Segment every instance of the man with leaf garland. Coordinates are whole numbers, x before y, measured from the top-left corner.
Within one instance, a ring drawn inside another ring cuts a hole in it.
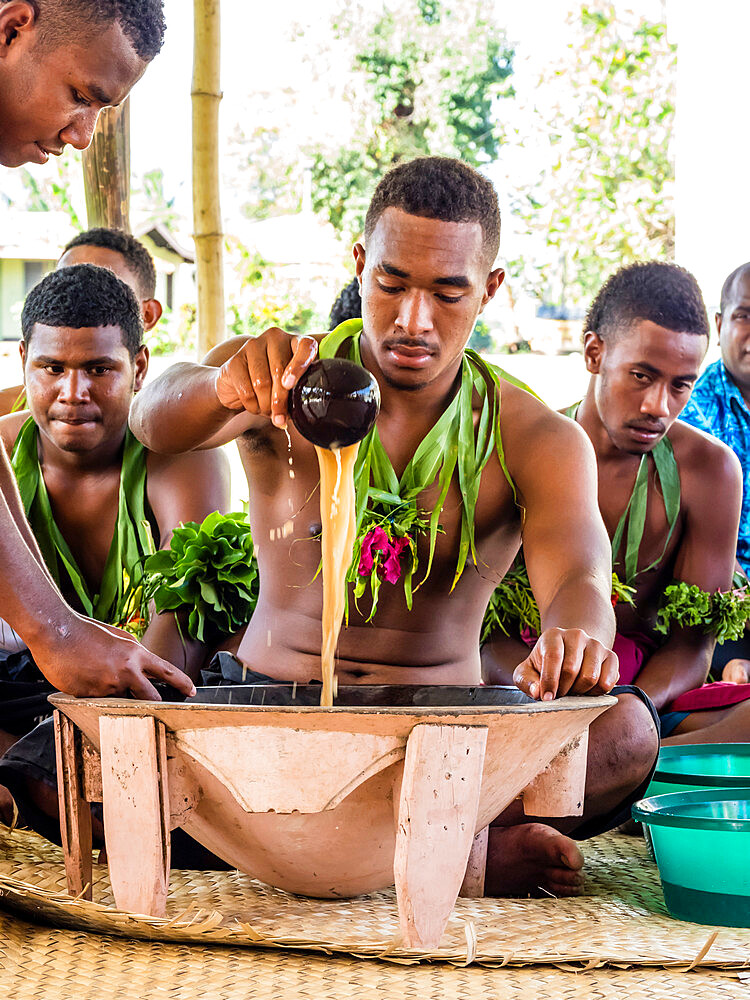
[[[705,684],[715,642],[741,634],[750,612],[750,598],[744,589],[732,590],[742,485],[740,466],[732,451],[718,441],[676,420],[688,401],[708,346],[709,326],[700,290],[693,276],[677,265],[644,261],[621,269],[604,284],[589,310],[585,323],[584,356],[591,379],[584,401],[566,411],[587,432],[597,456],[600,510],[612,541],[618,635],[613,646],[619,657],[621,683],[636,684],[650,696],[660,713],[662,735],[670,743],[745,741],[750,730],[750,705],[736,704],[750,693],[735,685]],[[522,570],[515,569],[492,598],[487,623],[495,626],[483,648],[484,676],[493,683],[503,682],[527,651],[527,645],[504,635],[505,628],[533,643],[533,610]]]
[[[79,233],[66,244],[57,262],[57,268],[83,263],[87,263],[108,268],[131,288],[139,301],[145,335],[153,329],[162,315],[162,305],[156,297],[156,275],[153,259],[143,243],[130,234],[116,228],[97,227]],[[22,384],[0,389],[0,416],[25,408],[25,392]]]
[[[250,487],[250,513],[261,578],[259,601],[233,663],[224,666],[224,678],[240,680],[245,670],[255,679],[306,682],[320,679],[321,619],[319,473],[314,447],[289,425],[294,478],[290,478],[286,428],[288,392],[316,356],[346,356],[364,365],[378,380],[383,404],[375,427],[360,445],[354,483],[360,510],[354,560],[349,571],[349,620],[340,637],[337,671],[340,684],[477,684],[480,679],[479,637],[483,614],[492,591],[512,563],[522,537],[544,626],[540,641],[515,672],[517,685],[533,698],[547,700],[569,693],[610,692],[617,678],[607,537],[596,503],[595,458],[584,433],[465,348],[478,315],[502,283],[503,270],[495,267],[500,225],[496,192],[485,178],[459,161],[427,157],[396,166],[378,185],[367,213],[364,241],[353,248],[362,297],[362,320],[349,321],[324,338],[294,337],[274,328],[255,338],[233,338],[211,352],[204,365],[180,364],[170,369],[137,399],[130,421],[139,439],[160,452],[183,452],[237,440]],[[487,886],[489,892],[578,894],[582,885],[582,854],[563,830],[582,835],[607,826],[648,780],[658,749],[657,728],[646,698],[628,691],[591,728],[585,815],[582,819],[528,824],[515,806],[498,819],[490,835]],[[277,530],[291,519],[292,531]]]
[[[28,409],[0,418],[0,437],[9,454],[28,521],[52,578],[72,607],[95,620],[129,630],[149,650],[177,665],[195,681],[205,655],[205,646],[188,635],[172,613],[149,616],[143,568],[154,548],[169,546],[173,533],[182,531],[181,522],[199,520],[228,505],[228,463],[221,453],[209,451],[180,456],[165,456],[146,451],[127,428],[132,396],[141,389],[149,365],[140,306],[132,289],[107,268],[82,263],[49,273],[28,295],[22,314],[23,340],[20,347]],[[50,719],[16,742],[33,727],[35,716],[48,714],[47,695],[51,690],[25,647],[13,646],[14,634],[4,626],[0,634],[0,747],[8,752],[0,763],[0,783],[8,786],[23,810],[27,779],[41,779],[30,797],[43,803],[56,800],[55,749]]]

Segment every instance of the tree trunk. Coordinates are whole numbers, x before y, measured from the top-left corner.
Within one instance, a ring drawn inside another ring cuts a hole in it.
[[[129,209],[130,187],[130,140],[129,99],[118,107],[105,108],[100,114],[91,144],[82,157],[88,227],[100,226],[130,230]]]
[[[219,106],[222,95],[220,89],[220,0],[194,0],[194,58],[192,92],[193,125],[193,199],[198,295],[198,348],[200,358],[225,337],[224,288],[223,283],[223,237],[220,204],[219,177]]]

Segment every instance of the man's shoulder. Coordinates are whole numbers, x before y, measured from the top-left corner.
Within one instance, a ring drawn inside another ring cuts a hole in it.
[[[688,475],[681,475],[681,481],[685,484],[689,482],[692,474],[706,482],[710,477],[718,491],[722,484],[741,476],[741,466],[733,450],[716,437],[692,425],[677,421],[670,430],[669,438],[673,448],[679,471]]]
[[[23,410],[0,417],[0,438],[9,456],[14,446],[21,429],[30,417],[29,410]]]
[[[561,460],[582,450],[592,449],[585,430],[572,419],[554,410],[533,394],[511,383],[503,382],[501,386],[501,431],[504,439],[515,442],[524,452],[524,456],[536,462],[545,456],[545,461],[555,455]]]

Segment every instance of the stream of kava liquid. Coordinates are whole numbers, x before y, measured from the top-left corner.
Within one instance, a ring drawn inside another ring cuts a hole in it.
[[[338,449],[329,449],[315,446],[320,472],[321,550],[321,572],[323,592],[321,661],[322,682],[321,707],[331,707],[336,694],[335,653],[345,610],[346,590],[346,576],[351,560],[356,533],[356,507],[354,483],[354,469],[359,443]],[[292,532],[292,521],[288,520],[282,527],[270,531],[270,539],[285,538]],[[291,440],[286,430],[289,452],[289,477],[294,478],[291,454]],[[271,645],[270,631],[267,644]]]
[[[344,614],[346,593],[346,577],[351,561],[356,532],[356,510],[354,480],[354,469],[359,443],[339,449],[326,449],[315,446],[320,469],[320,501],[322,530],[321,543],[322,555],[321,562],[323,594],[321,664],[322,674],[321,706],[331,707],[336,693],[335,653]]]

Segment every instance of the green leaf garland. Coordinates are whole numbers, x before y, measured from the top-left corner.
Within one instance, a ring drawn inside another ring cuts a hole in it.
[[[412,595],[428,578],[432,567],[442,511],[453,478],[456,473],[462,497],[461,531],[455,572],[451,590],[456,586],[469,558],[477,564],[474,523],[481,475],[492,454],[496,453],[515,498],[516,490],[508,471],[503,450],[500,429],[501,382],[503,378],[531,393],[525,385],[484,361],[476,352],[466,349],[463,356],[458,391],[416,450],[399,480],[382,444],[376,424],[361,443],[354,469],[357,523],[357,536],[353,558],[347,579],[354,584],[355,601],[362,597],[369,585],[372,603],[368,621],[374,616],[381,581],[380,564],[374,565],[365,578],[360,572],[360,556],[363,540],[375,526],[382,527],[390,538],[409,538],[402,578],[407,606],[411,608]],[[325,337],[319,347],[320,358],[340,356],[348,342],[347,357],[362,365],[359,341],[362,330],[362,320],[356,319],[343,323]],[[417,583],[412,583],[418,568],[416,535],[423,532],[429,536],[427,564]],[[438,498],[431,511],[425,511],[417,506],[418,497],[437,482]],[[481,409],[477,431],[474,427],[473,399],[475,393],[480,397]]]
[[[506,636],[519,635],[526,629],[538,635],[541,631],[540,612],[529,581],[526,565],[520,556],[492,594],[484,617],[480,643],[487,641],[495,630],[500,629]],[[614,572],[612,578],[612,603],[624,602],[633,605],[634,589],[623,583]]]
[[[128,628],[138,636],[145,627],[140,591],[143,559],[155,550],[151,530],[145,511],[146,489],[146,470],[145,449],[129,430],[125,431],[118,497],[117,518],[98,593],[91,593],[85,578],[55,520],[39,461],[38,428],[30,417],[19,431],[12,453],[11,460],[24,509],[47,566],[55,582],[65,590],[73,589],[84,613],[103,622]]]
[[[696,585],[689,585],[684,582],[676,582],[665,588],[664,601],[658,612],[658,618],[655,631],[667,636],[672,627],[700,627],[705,634],[714,636],[718,644],[722,644],[728,640],[736,640],[743,636],[747,622],[750,618],[750,589],[746,586],[728,591],[711,593],[704,591]]]
[[[625,554],[624,559],[625,581],[628,585],[632,584],[637,576],[658,566],[664,557],[677,523],[681,500],[679,472],[672,445],[668,437],[664,436],[651,451],[643,454],[640,460],[632,493],[616,528],[612,541],[613,562],[616,563],[624,538],[625,542]],[[653,459],[656,477],[662,494],[669,530],[659,557],[646,567],[638,570],[638,557],[644,532],[648,499],[649,455]],[[575,421],[581,402],[569,406],[564,413]]]

